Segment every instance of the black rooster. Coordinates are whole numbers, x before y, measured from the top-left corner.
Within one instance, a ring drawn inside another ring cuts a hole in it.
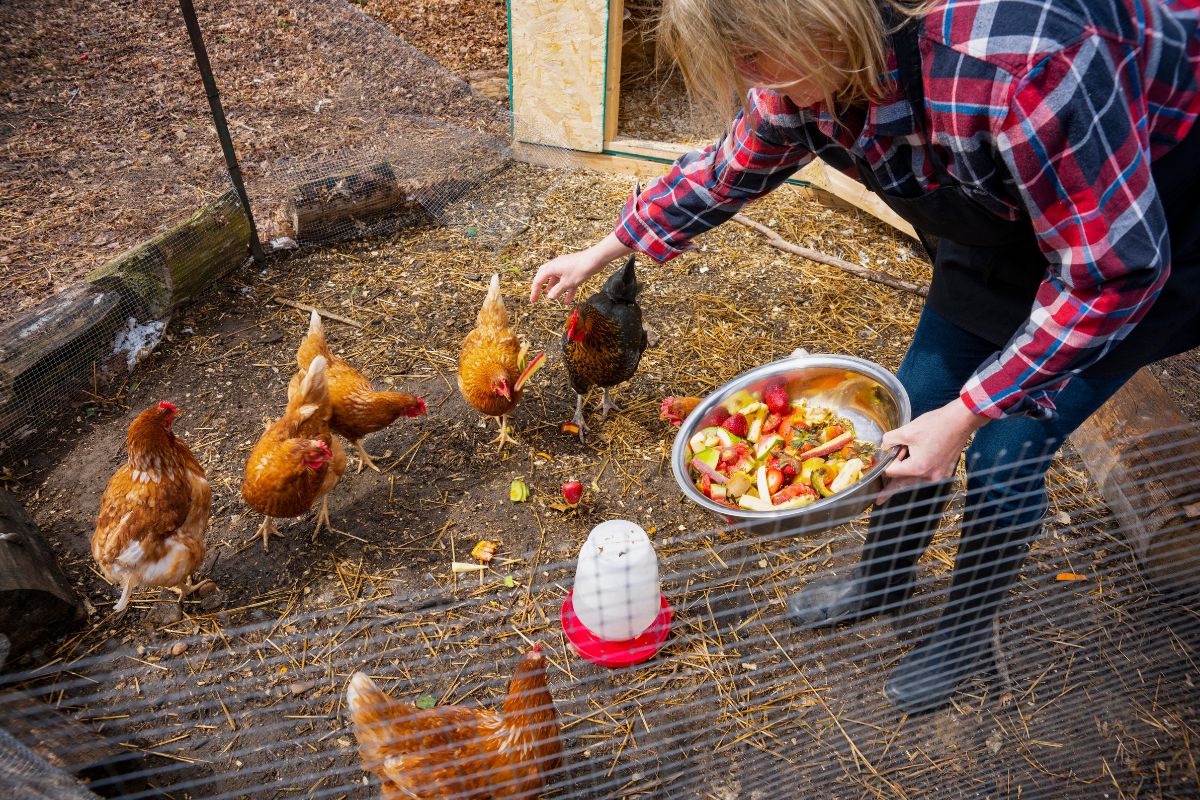
[[[648,344],[648,338],[637,299],[642,287],[637,281],[634,267],[635,259],[632,254],[623,266],[606,281],[601,290],[573,309],[562,339],[564,359],[572,387],[578,396],[574,422],[578,426],[580,438],[586,428],[583,418],[583,398],[595,385],[603,388],[602,421],[610,410],[619,411],[619,407],[609,398],[608,389],[632,377]]]

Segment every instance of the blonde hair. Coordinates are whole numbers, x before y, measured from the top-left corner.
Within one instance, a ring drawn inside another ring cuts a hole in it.
[[[938,0],[664,0],[657,31],[660,52],[675,59],[692,99],[727,122],[738,105],[744,106],[747,86],[738,66],[764,54],[813,81],[831,112],[852,104],[879,99],[884,88],[887,55],[886,38],[888,31],[880,11],[880,2],[892,6],[902,18],[919,16]]]

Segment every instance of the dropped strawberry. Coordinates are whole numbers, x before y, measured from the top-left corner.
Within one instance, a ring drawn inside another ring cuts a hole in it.
[[[766,389],[763,394],[763,402],[773,414],[781,415],[787,411],[790,406],[790,398],[784,384],[774,384]]]
[[[736,436],[743,437],[747,435],[749,427],[746,417],[740,413],[736,413],[721,423],[721,427]]]
[[[782,420],[780,414],[772,412],[766,418],[763,423],[761,430],[762,434],[770,434],[776,432],[780,425]]]
[[[568,481],[562,485],[562,495],[567,504],[572,508],[576,507],[582,499],[583,487],[580,481]]]

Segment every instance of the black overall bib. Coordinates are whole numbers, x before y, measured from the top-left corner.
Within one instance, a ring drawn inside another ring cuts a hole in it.
[[[976,201],[951,175],[934,147],[925,146],[939,188],[913,198],[887,194],[864,157],[853,155],[861,180],[916,229],[935,266],[927,302],[934,311],[964,329],[1002,348],[1027,320],[1038,288],[1050,264],[1038,244],[1028,215],[1010,221],[997,216]],[[1154,305],[1130,334],[1083,374],[1096,377],[1114,377],[1127,374],[1146,364],[1200,345],[1200,127],[1198,123],[1179,145],[1153,162],[1151,171],[1168,220],[1171,275]],[[902,86],[913,110],[916,126],[928,142],[930,138],[925,119],[925,101],[916,23],[910,21],[892,35]]]

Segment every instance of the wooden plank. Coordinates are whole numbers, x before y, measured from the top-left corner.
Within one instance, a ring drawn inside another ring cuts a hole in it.
[[[827,192],[882,221],[913,239],[917,238],[915,228],[894,211],[873,192],[859,182],[832,168],[819,159],[814,159],[799,172],[798,177],[814,186]]]
[[[606,80],[604,107],[604,123],[602,137],[603,142],[616,138],[619,127],[619,111],[624,31],[624,0],[609,0],[608,9]]]
[[[648,180],[664,175],[670,167],[670,163],[661,163],[644,158],[615,154],[575,151],[526,143],[516,143],[513,148],[513,154],[516,159],[531,164],[559,169],[588,169],[611,174],[635,176]]]
[[[10,640],[13,654],[24,653],[56,636],[84,619],[84,612],[78,597],[59,568],[53,553],[28,515],[14,497],[7,490],[0,489],[0,632]]]
[[[606,90],[605,69],[608,59],[606,41],[608,29],[607,0],[510,0],[510,27],[512,90],[512,108],[515,117],[514,132],[515,141],[560,147],[599,153],[603,146],[605,123],[603,108]]]
[[[1197,453],[1200,430],[1180,413],[1171,397],[1147,370],[1142,369],[1112,398],[1076,431],[1071,440],[1133,549],[1145,577],[1162,591],[1200,598],[1200,514],[1196,513],[1200,496],[1200,457]]]

